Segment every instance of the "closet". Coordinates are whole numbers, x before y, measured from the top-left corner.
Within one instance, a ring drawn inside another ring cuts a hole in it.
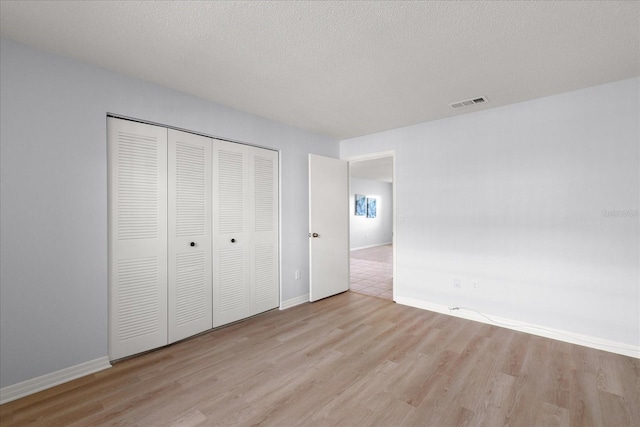
[[[279,305],[278,250],[278,152],[215,139],[153,125],[108,117],[108,207],[109,357],[113,360],[163,346],[210,329],[275,308]]]

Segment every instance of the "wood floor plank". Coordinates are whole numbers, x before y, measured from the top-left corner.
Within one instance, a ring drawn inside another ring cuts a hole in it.
[[[530,345],[531,335],[521,332],[515,332],[501,328],[497,333],[501,335],[501,342],[503,342],[505,347],[503,352],[500,356],[500,360],[497,366],[499,371],[512,376],[518,376],[521,372],[522,367],[529,345]]]
[[[598,360],[598,389],[602,391],[620,396],[624,395],[624,384],[623,386],[624,379],[620,377],[620,372],[617,368],[616,358],[601,354]]]
[[[114,425],[151,426],[438,426],[605,426],[640,425],[640,360],[396,304],[375,297],[349,292],[311,304],[305,304],[282,311],[275,310],[118,363],[109,369],[0,406],[1,426],[91,426]]]
[[[479,414],[483,425],[490,426],[505,425],[505,421],[507,416],[509,397],[513,391],[516,378],[510,375],[499,372],[494,374],[487,384],[486,388],[481,392],[476,397],[468,406],[472,409],[475,414]],[[478,397],[485,395],[484,400]]]
[[[543,401],[538,408],[538,415],[535,424],[536,425],[552,427],[562,427],[569,426],[569,415],[566,409]],[[619,424],[610,424],[614,426]]]
[[[601,421],[601,415],[600,402],[597,387],[597,380],[595,375],[589,372],[573,371],[570,383],[570,394],[569,413],[571,425],[576,426],[590,426],[599,425]]]
[[[180,416],[176,419],[168,424],[171,427],[194,427],[206,424],[207,418],[198,410],[192,410]]]
[[[601,413],[601,419],[603,425],[607,424],[613,426],[637,426],[638,424],[634,423],[634,416],[632,413],[633,409],[629,406],[629,402],[623,397],[619,395],[599,390],[598,392],[600,401]]]

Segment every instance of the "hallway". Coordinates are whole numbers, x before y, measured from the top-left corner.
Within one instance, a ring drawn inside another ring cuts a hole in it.
[[[393,295],[393,257],[392,244],[380,246],[352,251],[350,257],[350,290],[354,292],[374,296],[392,301]]]

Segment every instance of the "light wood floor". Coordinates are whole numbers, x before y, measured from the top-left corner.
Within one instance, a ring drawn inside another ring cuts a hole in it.
[[[393,299],[393,259],[392,244],[351,251],[350,256],[350,290],[354,292],[375,296],[389,300]]]
[[[140,425],[227,426],[263,425],[268,426],[505,426],[640,426],[640,360],[573,345],[404,306],[369,296],[348,292],[335,297],[281,311],[274,311],[117,364],[112,368],[1,406],[0,419],[1,426],[36,424],[50,426]]]

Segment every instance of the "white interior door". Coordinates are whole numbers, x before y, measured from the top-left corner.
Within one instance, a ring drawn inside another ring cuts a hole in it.
[[[211,203],[212,139],[170,129],[168,133],[168,309],[168,343],[177,341],[212,328],[212,268]]]
[[[310,301],[315,301],[349,290],[349,238],[348,163],[342,160],[309,154],[309,216],[310,226],[309,230],[310,272]]]
[[[162,346],[167,344],[167,129],[108,117],[108,224],[109,342],[109,358],[113,360]]]

